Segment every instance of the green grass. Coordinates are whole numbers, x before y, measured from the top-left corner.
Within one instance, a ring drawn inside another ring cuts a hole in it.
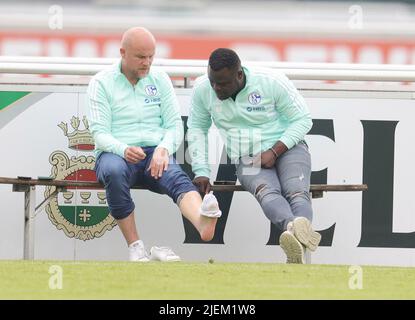
[[[223,299],[251,300],[264,299],[270,300],[283,299],[415,299],[415,268],[381,267],[363,266],[363,288],[354,290],[349,289],[349,278],[354,275],[349,273],[349,266],[325,265],[297,265],[254,263],[239,264],[235,263],[160,263],[154,262],[142,264],[138,263],[116,262],[20,261],[0,261],[0,299],[154,299],[158,300],[169,299],[194,299],[198,300]],[[62,267],[62,289],[49,289],[49,281],[53,275],[49,273],[49,269],[53,264]]]

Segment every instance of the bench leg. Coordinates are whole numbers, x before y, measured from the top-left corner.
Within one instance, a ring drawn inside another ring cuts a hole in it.
[[[34,260],[34,225],[36,197],[36,190],[35,186],[30,186],[25,192],[25,216],[24,239],[24,251],[23,258],[26,260]]]

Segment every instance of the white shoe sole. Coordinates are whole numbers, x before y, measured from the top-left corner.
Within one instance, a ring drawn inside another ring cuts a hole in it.
[[[285,253],[287,257],[287,263],[296,264],[303,264],[305,263],[304,258],[304,252],[302,244],[298,241],[294,235],[288,231],[286,231],[281,234],[279,241],[280,241],[280,246],[283,250]]]
[[[177,262],[181,261],[181,258],[173,252],[170,249],[170,253],[162,252],[163,253],[158,252],[163,248],[159,248],[155,246],[153,246],[150,250],[150,261],[170,262]]]
[[[181,258],[177,256],[178,257],[170,258],[171,259],[167,258],[163,259],[159,257],[157,257],[153,255],[151,256],[150,257],[150,261],[168,262],[180,262],[181,260]]]
[[[156,258],[152,258],[151,261],[167,262],[181,262],[181,259],[179,258],[170,259],[164,260]]]
[[[131,259],[128,261],[133,262],[138,262],[143,263],[148,262],[151,260],[147,258],[140,258],[142,259],[131,260]]]
[[[311,251],[315,251],[317,248],[321,240],[321,236],[318,232],[314,231],[309,220],[303,217],[299,217],[293,220],[293,230],[295,237]]]

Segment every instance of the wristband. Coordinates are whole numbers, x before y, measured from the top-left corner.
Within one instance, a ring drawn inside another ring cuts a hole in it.
[[[271,150],[273,153],[276,159],[280,156],[278,154],[272,147],[268,149]]]

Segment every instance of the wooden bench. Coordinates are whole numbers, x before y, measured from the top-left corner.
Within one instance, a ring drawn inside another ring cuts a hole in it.
[[[103,186],[98,182],[76,181],[45,179],[33,179],[29,177],[12,178],[0,177],[0,184],[10,184],[13,186],[12,190],[16,192],[25,192],[24,201],[25,222],[24,233],[24,259],[34,259],[34,217],[48,204],[49,200],[55,196],[60,192],[65,192],[68,187],[75,188],[103,189]],[[337,185],[313,184],[309,187],[313,198],[322,198],[324,192],[364,191],[368,189],[367,184],[345,184]],[[241,185],[230,184],[231,182],[223,182],[215,181],[212,186],[212,191],[219,192],[224,192],[245,191]],[[36,205],[36,186],[52,186],[56,188],[53,192],[38,205]],[[135,186],[131,189],[144,189],[143,187]]]

